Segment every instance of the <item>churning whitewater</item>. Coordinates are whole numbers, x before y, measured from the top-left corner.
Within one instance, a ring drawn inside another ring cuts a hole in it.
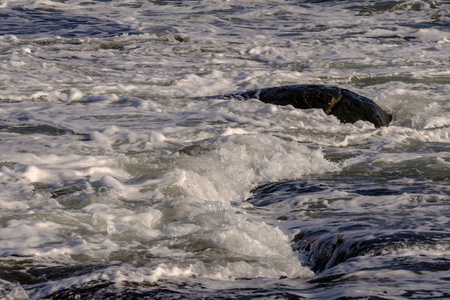
[[[450,62],[450,2],[444,1],[406,0],[384,1],[310,1],[306,0],[192,1],[0,0],[0,299],[303,299],[445,299],[450,297]],[[393,117],[388,126],[379,127],[363,119],[347,123],[319,108],[300,109],[285,103],[214,96],[291,85],[325,85],[352,91],[371,100]]]

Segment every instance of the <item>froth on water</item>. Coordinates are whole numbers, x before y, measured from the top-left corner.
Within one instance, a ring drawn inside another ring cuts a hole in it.
[[[0,295],[7,299],[118,298],[240,298],[366,298],[387,299],[448,298],[449,242],[449,138],[448,19],[449,5],[444,1],[224,1],[30,1],[0,2]],[[319,109],[302,110],[256,100],[219,99],[216,95],[294,84],[317,84],[342,87],[369,98],[395,116],[388,127],[375,128],[370,122],[343,123]]]

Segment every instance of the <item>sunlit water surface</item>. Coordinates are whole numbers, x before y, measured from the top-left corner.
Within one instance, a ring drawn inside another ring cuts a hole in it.
[[[449,1],[281,1],[148,1],[102,1],[0,0],[0,296],[6,299],[181,299],[300,299],[444,299],[450,297],[450,5]],[[395,116],[389,127],[377,128],[366,122],[343,124],[319,110],[299,110],[289,106],[279,107],[254,100],[244,101],[199,97],[287,84],[322,84],[345,87],[372,99]]]

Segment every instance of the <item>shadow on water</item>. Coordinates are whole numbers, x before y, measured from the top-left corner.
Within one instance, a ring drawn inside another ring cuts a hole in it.
[[[141,33],[137,31],[112,21],[107,21],[87,16],[73,15],[69,15],[65,12],[54,9],[35,9],[20,7],[16,7],[11,9],[3,9],[0,13],[0,35],[14,35],[20,37],[35,36],[41,34],[51,34],[51,36],[59,36],[65,38],[73,38],[96,37],[100,38],[109,37],[125,34],[137,34]]]
[[[92,281],[88,283],[72,287],[68,289],[62,290],[50,295],[46,299],[148,299],[227,299],[239,299],[243,300],[260,299],[289,299],[293,300],[300,299],[306,299],[291,287],[280,285],[274,286],[269,285],[265,288],[256,289],[243,286],[239,288],[225,289],[221,289],[213,294],[201,284],[187,281],[180,283],[175,283],[165,280],[161,280],[156,283],[123,282],[120,287],[111,282],[105,281]]]
[[[60,128],[45,124],[41,125],[26,125],[12,126],[0,125],[0,132],[4,132],[15,133],[23,135],[41,134],[44,135],[52,136],[71,135],[75,135],[80,136],[80,140],[85,141],[90,141],[90,134],[83,134],[77,133],[70,129]]]
[[[406,193],[411,194],[432,194],[450,196],[450,186],[445,186],[437,185],[432,182],[423,182],[417,181],[408,183],[396,182],[392,180],[388,183],[378,182],[369,178],[362,180],[358,178],[341,176],[340,178],[309,179],[307,180],[293,180],[278,182],[268,183],[257,187],[252,190],[252,195],[248,200],[254,205],[260,207],[271,205],[299,195],[312,194],[325,191],[340,191],[363,196],[386,196],[401,195]]]
[[[42,283],[53,280],[57,280],[89,274],[98,270],[104,269],[106,265],[98,263],[71,265],[58,265],[49,267],[47,266],[41,266],[32,259],[19,257],[15,255],[11,255],[11,259],[2,259],[1,263],[0,278],[11,282],[17,282],[23,285],[30,285]]]

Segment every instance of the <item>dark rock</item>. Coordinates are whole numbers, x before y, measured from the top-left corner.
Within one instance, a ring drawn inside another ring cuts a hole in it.
[[[348,90],[337,87],[331,87],[319,85],[292,85],[290,86],[274,87],[224,95],[225,98],[234,98],[243,100],[250,99],[258,99],[263,102],[279,105],[291,105],[298,109],[320,108],[327,114],[335,115],[342,123],[353,123],[360,120],[372,122],[376,127],[388,125],[392,119],[391,115],[387,113],[374,102],[368,98],[359,95]]]
[[[342,96],[338,88],[314,85],[296,85],[290,86],[275,87],[258,90],[255,90],[237,94],[234,94],[245,99],[256,98],[263,102],[279,105],[291,105],[298,109],[318,108],[322,108],[326,114],[330,113],[335,104],[341,100]]]
[[[367,98],[345,89],[341,89],[342,98],[333,108],[330,113],[338,118],[343,123],[353,123],[359,120],[368,121],[372,123],[377,127],[386,126],[392,121],[392,115],[387,113],[373,101]]]

